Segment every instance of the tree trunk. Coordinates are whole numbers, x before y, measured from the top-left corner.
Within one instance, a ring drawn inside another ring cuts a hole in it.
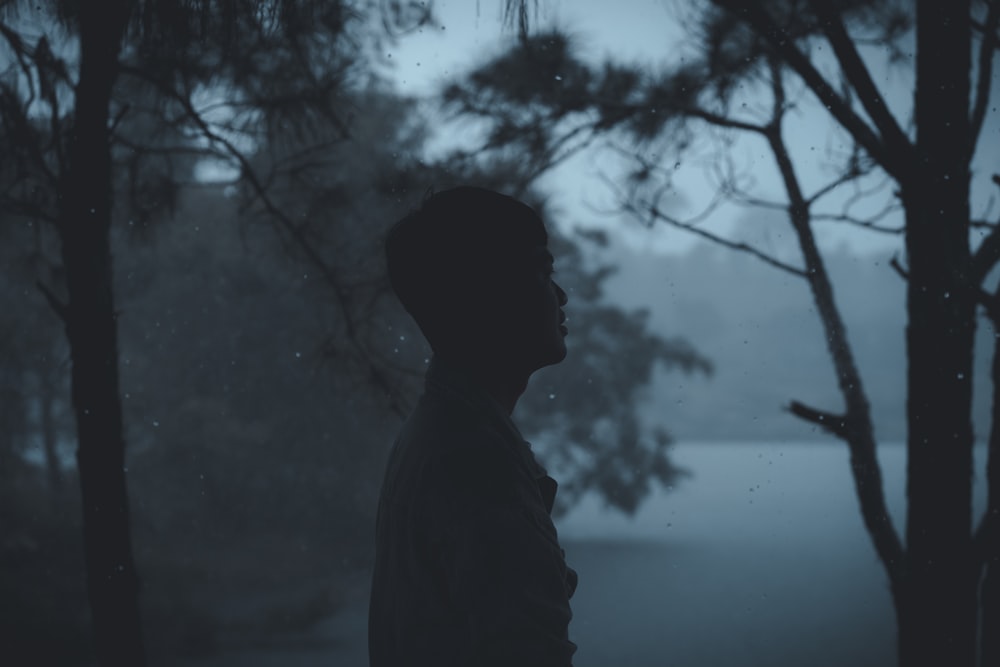
[[[808,213],[804,209],[791,215],[808,273],[807,278],[826,337],[828,347],[846,407],[843,431],[839,434],[848,445],[852,475],[863,521],[892,586],[896,585],[904,556],[898,533],[894,528],[886,506],[881,469],[876,454],[876,443],[869,404],[847,335],[846,328],[835,302],[832,284],[809,225]]]
[[[68,151],[69,166],[61,184],[59,226],[68,290],[66,325],[72,363],[72,397],[78,432],[77,458],[82,496],[87,581],[98,662],[105,666],[139,667],[145,663],[138,603],[138,579],[132,558],[124,464],[124,443],[118,372],[116,316],[112,292],[112,272],[109,240],[112,177],[109,136],[109,111],[111,94],[117,72],[119,50],[130,6],[123,0],[79,7],[80,73],[76,90],[74,123]]]
[[[775,67],[772,74],[777,106],[772,126],[765,134],[783,181],[789,200],[789,218],[801,250],[807,280],[826,336],[828,348],[846,408],[843,417],[824,420],[823,426],[835,433],[848,444],[851,469],[863,521],[892,586],[896,586],[903,557],[903,549],[886,507],[881,471],[876,454],[876,442],[869,404],[847,335],[846,326],[837,307],[831,282],[811,228],[811,214],[782,135],[783,93],[780,69]],[[792,410],[803,417],[803,406],[796,408],[793,404]]]
[[[909,265],[907,308],[908,405],[907,554],[904,576],[894,594],[899,623],[899,656],[901,665],[927,665],[974,666],[976,655],[977,607],[977,575],[971,535],[972,449],[971,384],[975,298],[970,279],[969,217],[969,106],[970,46],[968,0],[919,0],[917,21],[916,160],[902,180],[902,192],[906,214],[906,243]]]
[[[995,629],[1000,628],[1000,308],[1000,292],[994,296],[991,316],[994,335],[994,355],[992,363],[992,382],[993,386],[992,423],[988,448],[987,477],[988,496],[986,513],[980,528],[980,553],[983,559],[984,574],[980,588],[980,666],[1000,665],[1000,633]]]

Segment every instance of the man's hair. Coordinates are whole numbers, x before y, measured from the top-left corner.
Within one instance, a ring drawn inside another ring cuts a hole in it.
[[[543,222],[533,209],[514,198],[484,188],[464,186],[436,193],[426,198],[420,206],[393,225],[385,239],[385,252],[390,283],[406,310],[412,315],[434,348],[456,319],[456,309],[468,311],[481,304],[482,298],[502,289],[505,281],[522,269],[531,248],[546,245],[548,238]]]

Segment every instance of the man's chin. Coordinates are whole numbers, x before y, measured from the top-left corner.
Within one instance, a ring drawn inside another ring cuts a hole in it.
[[[560,342],[560,343],[555,350],[554,349],[549,361],[544,365],[548,366],[560,363],[567,357],[567,349],[564,343]]]

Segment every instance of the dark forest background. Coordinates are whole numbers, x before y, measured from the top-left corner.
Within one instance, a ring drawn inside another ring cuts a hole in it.
[[[130,656],[107,664],[166,664],[314,626],[364,596],[381,468],[396,430],[419,393],[430,351],[387,287],[380,246],[387,227],[434,190],[471,182],[508,192],[531,203],[548,223],[559,282],[569,291],[569,360],[536,375],[515,419],[560,483],[560,515],[589,493],[628,516],[655,490],[699,482],[672,463],[669,444],[678,440],[845,440],[865,523],[902,613],[901,665],[960,644],[964,666],[999,646],[975,628],[996,616],[1000,475],[992,471],[989,511],[971,523],[971,444],[997,426],[990,366],[1000,310],[991,273],[1000,253],[994,210],[970,209],[968,179],[978,135],[993,132],[991,85],[1000,2],[976,0],[956,10],[921,1],[924,13],[957,11],[939,44],[907,2],[709,2],[685,18],[698,56],[675,67],[588,61],[567,34],[530,30],[530,2],[507,2],[511,49],[477,62],[429,99],[408,98],[393,87],[386,47],[435,24],[433,7],[418,1],[344,0],[326,3],[240,0],[169,2],[116,0],[105,7],[54,1],[0,3],[0,543],[0,648],[33,664],[91,664],[96,656]],[[878,44],[889,66],[912,65],[914,36],[950,57],[916,72],[913,80],[978,83],[946,117],[928,119],[928,100],[901,129],[854,50]],[[741,222],[791,224],[783,243],[753,236],[725,240],[700,225],[705,216],[681,217],[671,174],[686,160],[715,161],[717,197],[744,209]],[[557,205],[544,177],[578,152],[599,144],[619,155],[605,183],[616,198],[615,214],[582,222]],[[821,157],[831,179],[805,199],[781,122],[820,110],[839,142]],[[905,540],[886,517],[875,442],[907,440],[918,457]],[[778,202],[762,200],[731,157],[739,133],[762,139],[785,177]],[[818,246],[811,229],[823,220],[907,239],[904,255]],[[711,241],[683,254],[642,251],[619,242],[614,225],[667,225]],[[865,216],[816,204],[841,188],[855,188],[876,200]],[[833,88],[808,58],[829,43],[841,68]],[[960,120],[970,142],[933,143]],[[448,133],[466,138],[442,151]],[[907,349],[906,322],[918,324]]]
[[[387,38],[373,8],[348,22],[332,29],[360,51],[346,52],[322,100],[309,99],[312,82],[292,82],[293,92],[274,86],[247,117],[223,119],[216,130],[238,137],[228,146],[212,142],[199,116],[149,85],[157,71],[140,57],[131,67],[150,67],[118,92],[121,120],[112,144],[116,196],[110,231],[132,532],[149,656],[169,662],[171,654],[212,652],[221,643],[300,628],[337,611],[348,592],[365,582],[381,468],[398,426],[419,392],[430,351],[389,290],[380,245],[388,227],[433,190],[471,181],[520,194],[548,218],[558,270],[573,303],[573,362],[539,375],[519,409],[519,420],[528,436],[539,436],[544,459],[562,474],[561,512],[588,490],[631,513],[652,487],[675,480],[665,429],[640,423],[637,399],[657,368],[708,374],[712,365],[687,342],[651,330],[646,311],[622,308],[604,295],[612,268],[582,257],[608,243],[600,234],[577,234],[546,215],[545,199],[528,188],[516,163],[449,157],[431,163],[422,158],[430,117],[413,101],[394,93],[362,48]],[[51,126],[26,103],[21,119],[30,134],[3,136],[20,160],[4,160],[7,198],[0,215],[3,262],[0,344],[3,402],[0,446],[2,642],[14,655],[34,655],[38,665],[84,661],[91,652],[74,421],[69,390],[71,363],[55,302],[65,273],[50,212],[55,203],[30,155],[51,140]],[[194,58],[179,75],[207,76],[201,95],[225,97]],[[25,10],[16,20],[58,20]],[[267,68],[248,81],[282,75]]]

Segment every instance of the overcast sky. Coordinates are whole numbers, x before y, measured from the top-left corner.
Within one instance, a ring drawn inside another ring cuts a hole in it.
[[[570,32],[586,55],[596,61],[609,57],[622,61],[664,66],[693,47],[677,19],[695,3],[678,0],[543,0],[532,22],[535,29],[555,26]],[[439,24],[402,38],[390,51],[394,77],[403,92],[420,96],[431,96],[440,84],[508,47],[516,39],[513,30],[502,25],[503,0],[435,0],[433,7]],[[685,232],[661,228],[651,231],[597,212],[611,208],[611,198],[596,176],[609,168],[608,155],[593,152],[579,157],[552,174],[545,183],[555,206],[565,213],[563,219],[587,225],[601,224],[620,232],[627,244],[663,251],[684,251],[695,241]],[[820,156],[827,150],[848,145],[830,132],[831,123],[807,92],[797,99],[803,112],[787,117],[786,135],[807,191],[817,188],[831,176]],[[909,123],[912,92],[909,67],[887,69],[876,51],[869,51],[873,75],[901,124]],[[743,209],[721,211],[708,226],[713,229],[754,240],[766,235],[769,244],[791,242],[779,216],[761,216],[772,221],[748,228],[754,216]],[[762,193],[781,199],[782,190],[768,148],[756,138],[737,143],[736,152],[744,169],[753,174]],[[678,211],[694,213],[712,192],[705,169],[686,157],[675,177]],[[889,252],[900,247],[899,238],[845,229],[840,225],[828,223],[816,225],[821,241],[830,244],[846,243],[856,249]],[[981,212],[996,189],[987,181],[997,164],[1000,130],[994,113],[978,155],[980,177],[976,185],[979,195],[974,198],[974,211]],[[994,100],[1000,95],[994,85]]]
[[[434,0],[433,7],[439,25],[426,28],[402,40],[391,52],[398,69],[398,81],[405,91],[415,93],[432,93],[436,85],[481,59],[497,53],[515,41],[514,31],[503,25],[503,0]],[[680,40],[682,33],[673,19],[678,0],[618,0],[614,2],[603,0],[543,0],[533,18],[533,26],[562,28],[588,45],[597,59],[609,55],[626,60],[663,60],[671,54],[671,48]]]

